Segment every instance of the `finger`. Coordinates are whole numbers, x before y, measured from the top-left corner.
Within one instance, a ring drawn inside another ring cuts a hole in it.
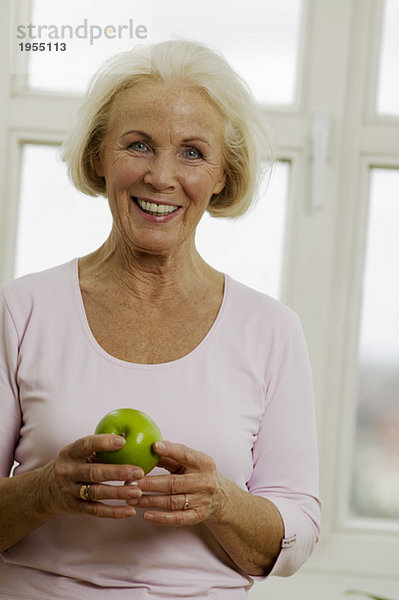
[[[123,500],[127,502],[130,500],[138,500],[142,495],[142,491],[135,485],[126,486],[102,484],[91,484],[88,489],[87,495],[89,501],[116,500]],[[81,498],[80,494],[81,484],[77,491],[77,497]]]
[[[162,440],[154,443],[154,451],[163,458],[171,459],[178,464],[183,465],[193,470],[208,470],[214,468],[214,462],[209,456],[199,451],[193,449],[183,444],[175,443]]]
[[[198,515],[195,510],[187,510],[185,511],[168,512],[156,511],[148,511],[143,514],[144,519],[158,525],[171,527],[192,526],[198,524],[202,519]]]
[[[129,505],[139,508],[146,509],[152,509],[164,511],[179,511],[197,508],[203,503],[203,499],[198,495],[177,494],[173,495],[144,495],[139,498],[127,501]],[[184,509],[186,502],[186,498],[188,503],[188,508]]]
[[[82,459],[88,457],[96,452],[103,451],[114,451],[122,448],[126,441],[122,436],[111,434],[99,434],[82,437],[65,448],[68,454],[71,459]]]
[[[175,460],[167,457],[160,457],[160,459],[157,466],[160,468],[163,468],[167,470],[171,473],[184,473],[186,468]]]
[[[73,477],[75,481],[78,481],[91,483],[115,481],[123,481],[136,482],[144,477],[144,471],[139,467],[128,465],[118,465],[99,463],[88,463],[86,464],[82,464],[73,467],[74,471]]]
[[[212,495],[215,490],[212,479],[204,475],[196,473],[190,474],[183,475],[176,475],[174,474],[147,476],[138,481],[139,488],[144,492],[150,492],[168,494],[191,493],[201,493],[205,495]]]
[[[127,505],[115,506],[110,506],[100,502],[90,501],[80,501],[76,512],[88,514],[95,517],[102,518],[119,519],[128,518],[134,516],[136,513],[135,509],[131,506]]]

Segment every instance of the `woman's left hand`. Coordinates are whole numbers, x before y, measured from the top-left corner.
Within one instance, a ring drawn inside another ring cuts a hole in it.
[[[146,476],[138,482],[138,487],[143,491],[143,497],[127,503],[139,508],[148,509],[143,515],[145,519],[161,525],[178,527],[188,525],[195,525],[204,521],[211,521],[220,519],[227,506],[228,498],[225,479],[217,470],[213,459],[207,455],[181,444],[165,441],[154,443],[154,449],[160,456],[159,466],[168,470],[169,474]]]

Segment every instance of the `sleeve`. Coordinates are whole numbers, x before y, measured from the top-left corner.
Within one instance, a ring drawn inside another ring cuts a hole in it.
[[[0,477],[8,477],[14,461],[14,450],[19,437],[21,422],[21,415],[17,379],[18,351],[18,338],[16,328],[7,304],[2,290],[0,290],[0,416]]]
[[[267,498],[277,507],[283,519],[285,531],[280,553],[270,575],[289,576],[296,572],[308,558],[319,538],[320,528],[320,502],[318,496],[318,463],[312,377],[307,349],[300,321],[295,313],[289,331],[275,356],[271,376],[269,372],[265,411],[253,450],[253,472],[247,485],[250,493]]]

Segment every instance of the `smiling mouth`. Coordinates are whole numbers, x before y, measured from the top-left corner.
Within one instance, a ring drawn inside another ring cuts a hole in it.
[[[147,201],[136,197],[132,197],[132,198],[140,208],[142,210],[146,213],[151,215],[158,216],[162,216],[170,214],[176,211],[181,207],[164,204],[159,204],[152,202]]]

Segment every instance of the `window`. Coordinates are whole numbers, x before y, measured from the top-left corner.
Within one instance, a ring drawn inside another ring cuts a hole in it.
[[[370,204],[369,208],[363,286],[359,352],[359,381],[356,444],[352,499],[352,510],[355,515],[371,518],[399,519],[399,309],[399,237],[399,170],[372,168],[370,172]]]
[[[19,26],[18,43],[34,41],[52,44],[52,50],[29,52],[26,62],[20,60],[20,45],[13,45],[15,69],[26,74],[29,89],[62,93],[69,92],[81,94],[87,86],[88,78],[107,56],[128,49],[135,43],[155,42],[182,37],[200,40],[220,50],[246,79],[260,101],[270,104],[291,104],[296,99],[303,9],[301,0],[249,0],[245,3],[220,0],[217,4],[212,0],[203,0],[197,3],[183,3],[179,0],[164,0],[160,2],[140,2],[136,0],[120,0],[112,4],[104,0],[72,0],[58,5],[55,13],[52,0],[32,0],[32,13],[21,14],[22,2],[13,2],[14,20]],[[61,35],[67,46],[65,52],[54,45],[61,42]],[[28,37],[30,23],[33,39]]]
[[[398,83],[399,63],[399,38],[398,34],[399,14],[399,4],[398,0],[386,0],[385,3],[383,17],[383,26],[381,40],[379,73],[377,91],[377,113],[388,115],[399,115],[399,87]]]
[[[142,2],[138,0],[119,0],[113,3],[103,0],[73,0],[58,3],[55,11],[53,0],[33,0],[22,14],[23,4],[19,1],[13,3],[14,20],[18,22],[20,29],[18,42],[42,42],[50,45],[46,51],[28,52],[25,62],[19,55],[19,45],[14,46],[14,63],[17,70],[26,77],[26,84],[29,90],[63,94],[70,93],[81,95],[85,91],[89,78],[108,56],[120,51],[128,50],[133,44],[146,42],[150,31],[152,2]],[[28,27],[31,22],[35,28],[32,32],[34,37],[30,40]],[[60,45],[63,41],[67,45],[64,51]]]
[[[289,164],[285,162],[280,162],[275,169],[268,187],[261,196],[260,200],[248,214],[236,220],[215,219],[205,214],[197,230],[197,247],[202,257],[219,270],[229,273],[232,277],[256,289],[277,298],[281,297],[284,257],[284,247],[288,192],[289,186]]]
[[[82,94],[87,84],[89,74],[110,54],[127,49],[133,42],[156,41],[184,36],[215,45],[245,77],[260,100],[269,104],[291,105],[297,98],[303,9],[301,0],[293,0],[260,2],[253,0],[246,4],[222,1],[217,7],[209,0],[189,6],[175,0],[159,3],[154,11],[150,3],[141,3],[124,0],[112,6],[107,2],[73,1],[62,4],[54,14],[54,4],[48,0],[34,0],[21,23],[23,3],[13,3],[14,24],[22,41],[31,33],[33,40],[47,44],[51,51],[29,51],[25,62],[18,61],[21,42],[14,46],[14,65],[20,69],[30,92],[69,94]],[[22,144],[20,195],[18,205],[17,243],[14,276],[39,270],[92,250],[106,237],[105,232],[109,230],[109,216],[102,200],[84,199],[70,188],[63,167],[56,158],[56,146]],[[213,264],[252,286],[276,296],[280,295],[283,259],[283,244],[287,206],[289,163],[280,161],[275,170],[272,190],[262,193],[263,201],[247,216],[238,222],[212,219],[206,214],[199,228],[197,239],[203,255]],[[142,28],[142,38],[137,38],[134,28],[146,23],[150,25]],[[61,42],[61,35],[68,48],[63,52],[53,45]],[[227,28],[222,15],[228,12],[231,17]],[[247,43],[238,47],[237,40],[244,36]],[[231,247],[231,253],[219,249]],[[232,245],[239,235],[240,243]],[[253,236],[254,226],[259,235]],[[50,254],[48,247],[55,247]]]
[[[100,197],[85,196],[72,188],[67,176],[65,167],[58,158],[56,145],[23,144],[22,148],[21,167],[21,185],[18,206],[19,206],[15,268],[14,272],[16,276],[45,269],[67,261],[78,255],[86,254],[98,248],[108,236],[111,228],[111,220],[106,200]]]

